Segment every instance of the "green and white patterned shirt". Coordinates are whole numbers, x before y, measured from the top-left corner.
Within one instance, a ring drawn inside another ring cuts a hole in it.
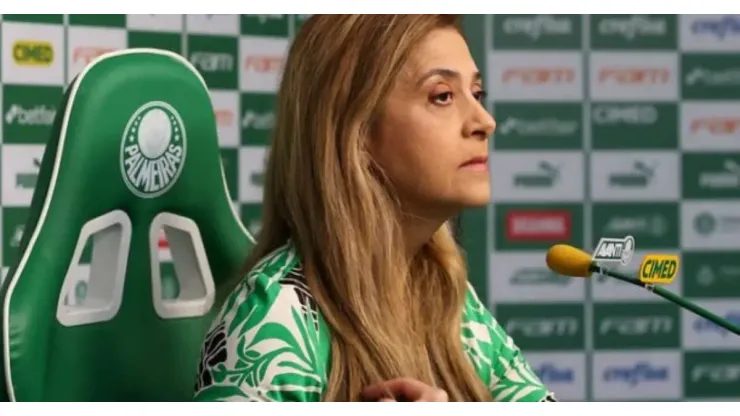
[[[327,381],[330,361],[330,331],[307,287],[298,255],[292,244],[286,244],[263,259],[247,276],[227,299],[206,337],[199,366],[195,397],[195,401],[321,401]],[[471,286],[466,301],[461,334],[465,351],[481,379],[488,387],[494,401],[555,401],[553,394],[543,385],[524,358],[518,348],[479,300]]]

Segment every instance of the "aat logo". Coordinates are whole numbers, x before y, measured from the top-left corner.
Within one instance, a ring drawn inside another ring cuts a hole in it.
[[[181,173],[184,166],[187,144],[187,138],[185,126],[179,113],[170,104],[160,101],[151,101],[138,108],[130,118],[123,133],[121,142],[120,167],[124,181],[131,192],[142,198],[153,198],[164,194],[175,184]]]
[[[631,236],[627,236],[623,238],[601,238],[592,256],[592,261],[609,263],[618,262],[623,266],[627,266],[633,257],[635,249],[635,239]]]
[[[55,55],[53,46],[49,42],[30,40],[17,40],[12,47],[13,59],[15,63],[21,66],[49,66],[53,63]]]
[[[675,278],[679,269],[679,259],[677,255],[671,255],[649,254],[644,257],[641,263],[638,274],[639,280],[644,283],[655,284],[670,284]]]

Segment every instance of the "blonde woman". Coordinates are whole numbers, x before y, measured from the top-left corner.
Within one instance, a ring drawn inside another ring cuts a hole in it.
[[[257,244],[247,262],[244,276],[225,302],[204,343],[195,396],[195,400],[300,401],[555,401],[552,395],[538,379],[518,349],[481,302],[467,280],[466,267],[447,222],[464,208],[487,205],[490,195],[487,140],[496,124],[483,105],[484,93],[480,76],[461,32],[455,15],[318,15],[307,19],[291,46],[280,85],[276,121],[264,190],[263,223]]]

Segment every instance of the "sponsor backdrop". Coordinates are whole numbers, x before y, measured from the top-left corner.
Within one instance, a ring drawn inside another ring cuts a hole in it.
[[[740,338],[639,288],[612,279],[569,279],[549,273],[544,262],[545,249],[562,241],[592,251],[601,237],[635,236],[637,252],[625,270],[637,271],[642,256],[651,252],[680,255],[680,274],[668,288],[736,322],[740,322],[740,16],[656,15],[497,15],[472,18],[478,62],[485,62],[491,109],[499,124],[492,143],[492,186],[494,202],[488,212],[489,264],[484,285],[494,314],[518,343],[541,376],[563,400],[738,400],[740,396]]]
[[[467,15],[465,23],[471,49],[484,74],[499,127],[492,142],[492,183],[494,202],[488,209],[472,210],[463,214],[461,239],[467,250],[473,283],[545,381],[562,400],[736,400],[740,398],[740,339],[639,289],[608,279],[577,280],[552,275],[544,265],[544,252],[550,245],[564,241],[591,251],[601,237],[635,236],[637,252],[627,269],[635,271],[643,254],[654,252],[680,255],[681,273],[669,288],[737,322],[740,317],[740,16],[534,15]],[[100,53],[130,47],[157,47],[183,54],[201,71],[211,91],[229,189],[248,229],[259,230],[262,175],[279,73],[289,42],[306,15],[3,15],[0,21],[0,104],[2,108],[1,211],[3,276],[16,257],[46,140],[65,85]],[[68,296],[70,304],[84,299],[86,272],[84,262],[79,266],[81,283]],[[166,242],[161,240],[163,279],[173,275]],[[167,296],[177,296],[176,286]]]

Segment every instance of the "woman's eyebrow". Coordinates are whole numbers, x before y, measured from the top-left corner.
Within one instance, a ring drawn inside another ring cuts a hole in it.
[[[434,68],[428,71],[423,75],[420,78],[417,82],[417,86],[420,86],[425,81],[429,78],[435,75],[440,75],[446,78],[456,79],[459,80],[462,78],[460,72],[452,69],[439,67],[441,68]],[[481,81],[481,76],[480,72],[473,73],[474,81]]]

